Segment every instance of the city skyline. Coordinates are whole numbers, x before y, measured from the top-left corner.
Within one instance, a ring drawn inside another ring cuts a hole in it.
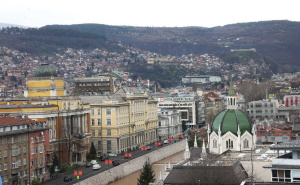
[[[262,1],[258,0],[240,3],[238,0],[221,1],[217,0],[200,2],[201,1],[189,1],[185,4],[180,1],[173,1],[167,0],[162,2],[157,0],[149,2],[141,2],[136,0],[124,1],[115,0],[102,2],[88,0],[83,3],[71,1],[52,1],[48,3],[35,2],[34,0],[22,1],[13,0],[13,1],[2,2],[0,9],[0,23],[5,23],[14,24],[31,27],[39,27],[54,24],[70,24],[93,23],[113,25],[147,26],[164,27],[180,27],[191,26],[212,27],[245,22],[252,22],[272,20],[281,20],[300,21],[300,16],[297,12],[298,2],[293,0],[283,3],[277,0],[273,1],[268,0]]]

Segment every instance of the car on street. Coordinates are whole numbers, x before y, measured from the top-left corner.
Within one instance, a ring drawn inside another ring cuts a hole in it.
[[[65,176],[64,178],[64,182],[68,182],[72,181],[72,176]]]
[[[116,157],[117,155],[118,154],[109,153],[108,156],[112,157]]]
[[[93,170],[99,170],[101,168],[100,164],[96,163],[98,164],[94,164],[93,166]]]
[[[121,164],[116,160],[112,162],[113,166],[117,166]]]
[[[90,162],[87,162],[85,166],[88,167],[90,167],[94,165]]]
[[[168,144],[170,142],[168,140],[164,140],[164,144]]]
[[[146,146],[147,148],[147,150],[152,150],[154,148],[150,146]]]
[[[92,165],[97,164],[97,161],[96,160],[92,160],[91,163]]]

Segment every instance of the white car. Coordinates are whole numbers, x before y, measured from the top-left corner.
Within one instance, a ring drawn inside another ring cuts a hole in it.
[[[93,160],[91,161],[92,165],[98,164],[97,163],[97,161],[95,160]]]
[[[168,140],[164,140],[164,144],[168,144],[170,142]]]
[[[99,170],[101,168],[100,164],[96,163],[98,164],[94,164],[93,166],[93,170]]]
[[[118,154],[109,153],[108,156],[112,157],[116,157],[117,155]]]

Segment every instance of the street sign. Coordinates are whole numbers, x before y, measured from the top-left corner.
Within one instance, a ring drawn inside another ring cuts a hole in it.
[[[82,176],[82,170],[79,170],[79,176]]]
[[[128,156],[128,153],[125,153],[125,158],[129,157]]]
[[[108,163],[108,160],[105,160],[105,165],[109,164]]]
[[[112,160],[109,160],[109,164],[113,165],[112,164]]]
[[[129,153],[129,158],[133,157],[132,156],[132,153]]]
[[[141,151],[144,151],[144,147],[141,147]]]
[[[77,176],[78,175],[77,170],[74,170],[74,176]]]
[[[155,142],[155,146],[157,146],[157,142]]]

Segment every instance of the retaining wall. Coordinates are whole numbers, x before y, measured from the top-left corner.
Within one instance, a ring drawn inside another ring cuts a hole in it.
[[[137,171],[143,168],[144,163],[148,157],[152,163],[156,162],[172,155],[182,151],[185,149],[186,142],[187,141],[183,140],[182,141],[172,144],[157,150],[151,152],[122,164],[91,177],[87,179],[83,180],[75,185],[105,185],[119,178],[121,178]]]

